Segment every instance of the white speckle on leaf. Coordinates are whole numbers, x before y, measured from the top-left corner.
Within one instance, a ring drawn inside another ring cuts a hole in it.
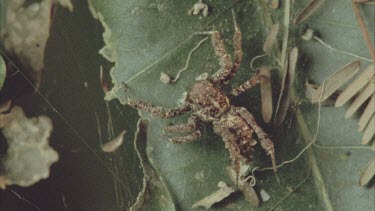
[[[263,189],[260,190],[260,195],[262,199],[263,202],[265,202],[269,200],[270,199],[270,195]]]
[[[195,175],[195,179],[201,182],[203,182],[205,180],[204,177],[204,171],[202,170],[203,171],[198,171]]]

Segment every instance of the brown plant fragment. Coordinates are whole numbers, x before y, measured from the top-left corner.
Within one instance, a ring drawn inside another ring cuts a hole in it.
[[[312,101],[313,103],[322,102],[325,100],[341,87],[341,86],[354,76],[358,71],[360,67],[360,61],[354,61],[346,65],[337,71],[327,79],[325,80],[324,87],[324,91],[321,89],[323,89],[323,85],[320,86],[317,91],[312,97]]]
[[[312,97],[317,91],[319,87],[319,85],[317,84],[315,84],[307,82],[305,84],[306,89],[305,90],[305,95],[308,100],[312,103]],[[319,104],[322,106],[334,106],[337,98],[340,94],[341,93],[340,91],[336,91],[327,99]]]
[[[108,152],[108,153],[116,151],[122,144],[124,139],[124,134],[125,136],[126,131],[124,130],[116,137],[110,141],[106,143],[101,146],[103,152]]]
[[[362,187],[366,185],[371,181],[375,174],[375,157],[371,160],[370,160],[366,169],[363,173],[359,181],[360,186],[362,186]]]
[[[275,41],[276,41],[279,30],[279,24],[274,24],[271,28],[271,29],[267,37],[265,42],[264,43],[263,47],[263,51],[267,53],[271,50],[273,45],[274,45]]]
[[[375,132],[375,115],[372,115],[372,116],[363,135],[362,140],[362,144],[369,144],[374,136]]]
[[[358,122],[359,127],[358,131],[363,131],[363,130],[366,126],[368,122],[373,115],[375,111],[375,95],[374,93],[370,100],[360,118],[359,123]]]
[[[345,118],[348,118],[352,116],[363,104],[375,91],[375,83],[369,83],[360,93],[358,96],[349,107],[345,115]]]
[[[356,77],[356,79],[349,84],[343,91],[339,96],[335,104],[336,107],[339,107],[343,105],[349,100],[358,92],[371,80],[374,75],[375,71],[374,70],[374,64],[369,64],[365,69],[360,75]]]
[[[228,187],[226,183],[222,182],[219,182],[218,186],[220,189],[208,196],[201,200],[197,202],[192,205],[192,208],[195,208],[201,206],[205,207],[207,209],[211,208],[212,205],[216,203],[221,201],[227,197],[231,194],[236,191],[234,188],[230,187]]]
[[[303,11],[299,12],[295,19],[293,21],[294,24],[298,24],[303,22],[308,19],[311,15],[313,15],[316,10],[326,1],[324,0],[312,0],[301,10]]]
[[[272,100],[272,96],[271,77],[271,70],[270,68],[266,66],[262,66],[260,69],[260,79],[261,93],[262,111],[262,115],[264,122],[269,123],[271,119],[273,110]]]

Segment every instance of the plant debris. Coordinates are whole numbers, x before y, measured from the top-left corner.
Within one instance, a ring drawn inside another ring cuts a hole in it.
[[[294,24],[298,24],[303,22],[306,20],[318,10],[325,1],[326,0],[311,0],[298,14],[294,20],[293,19]]]
[[[283,122],[289,109],[290,101],[291,90],[293,89],[295,77],[296,68],[298,60],[298,55],[299,55],[297,47],[294,47],[289,54],[288,62],[286,62],[285,73],[283,77],[282,84],[275,114],[274,125],[275,127],[279,127]]]
[[[8,114],[1,114],[1,116],[5,116],[10,119],[5,124],[3,123],[1,128],[8,144],[8,148],[7,155],[3,162],[5,171],[5,175],[2,175],[1,186],[16,184],[25,187],[35,184],[36,182],[49,176],[49,169],[52,164],[58,160],[58,155],[48,144],[49,138],[52,131],[52,121],[46,116],[40,116],[32,118],[27,118],[21,107],[14,106]]]
[[[347,86],[339,96],[336,101],[335,106],[339,107],[343,105],[348,101],[356,94],[365,86],[370,82],[374,75],[374,64],[370,64],[360,75],[356,77],[356,79]]]
[[[125,136],[126,131],[124,130],[116,137],[110,141],[106,143],[101,146],[103,152],[108,152],[108,153],[116,151],[122,144],[124,139],[124,134]]]
[[[368,184],[372,179],[375,175],[375,156],[368,164],[367,168],[366,169],[363,173],[359,181],[360,186],[362,186],[362,187]]]
[[[188,11],[188,15],[197,15],[202,12],[202,15],[205,17],[209,16],[208,15],[209,10],[207,9],[209,9],[207,5],[202,2],[202,0],[198,0],[198,2]]]
[[[375,111],[375,94],[373,94],[370,100],[361,116],[358,124],[359,126],[358,131],[360,132],[364,131],[363,130],[366,126],[370,119],[373,115]]]
[[[312,101],[313,103],[322,102],[325,100],[341,87],[341,86],[354,76],[358,71],[360,67],[360,61],[354,61],[346,65],[337,71],[331,76],[327,79],[325,80],[324,91],[322,86],[321,85],[312,97]]]
[[[237,190],[233,189],[235,188],[229,187],[228,188],[227,184],[221,181],[218,184],[219,190],[218,190],[210,195],[199,201],[193,204],[192,208],[197,208],[195,207],[201,206],[205,207],[207,209],[211,208],[212,205],[223,200],[224,199]]]

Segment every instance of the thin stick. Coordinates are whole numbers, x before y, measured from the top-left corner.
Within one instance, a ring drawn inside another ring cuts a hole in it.
[[[257,68],[255,69],[253,65],[254,61],[258,59],[267,55],[267,53],[263,53],[265,54],[258,55],[254,57],[251,61],[250,66],[251,69],[254,70],[259,69]]]
[[[358,23],[362,32],[364,40],[365,40],[367,47],[374,63],[375,63],[375,50],[368,32],[368,30],[364,21],[360,13],[360,11],[356,3],[352,1],[352,7]]]
[[[343,54],[352,56],[357,58],[360,59],[367,61],[372,62],[372,60],[368,58],[362,57],[360,56],[346,51],[340,50],[337,49],[324,42],[323,40],[316,36],[312,37],[321,44],[326,47],[333,51]]]
[[[179,78],[181,73],[187,69],[189,64],[190,59],[192,54],[202,43],[208,39],[208,37],[207,37],[203,39],[190,51],[190,52],[186,61],[185,67],[183,69],[179,70],[177,74],[173,80],[172,79],[171,83],[175,83]]]
[[[290,0],[285,0],[284,13],[283,30],[283,41],[282,45],[281,62],[281,67],[284,67],[285,62],[286,58],[287,49],[289,33],[290,14]]]
[[[284,201],[287,197],[293,193],[307,181],[310,177],[310,175],[309,175],[305,178],[298,184],[293,188],[293,191],[288,191],[288,193],[275,204],[269,209],[270,211],[273,210]]]

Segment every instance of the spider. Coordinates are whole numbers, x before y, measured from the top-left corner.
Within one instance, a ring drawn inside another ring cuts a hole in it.
[[[243,107],[235,107],[230,104],[230,99],[239,95],[254,86],[259,82],[261,76],[257,73],[239,87],[232,89],[230,93],[226,94],[222,91],[222,87],[226,85],[239,69],[243,56],[241,45],[242,35],[237,25],[234,13],[232,10],[233,15],[234,29],[234,34],[233,38],[234,44],[234,63],[233,65],[230,56],[225,49],[224,43],[218,31],[197,32],[198,35],[210,35],[213,47],[221,68],[213,75],[202,79],[196,82],[188,93],[182,106],[168,109],[157,106],[141,101],[128,98],[128,103],[131,107],[148,112],[153,116],[164,118],[172,118],[186,113],[191,111],[192,113],[186,124],[167,126],[164,130],[165,133],[185,132],[191,132],[187,135],[167,139],[176,144],[190,142],[199,138],[202,134],[204,125],[203,122],[211,122],[215,133],[221,136],[225,143],[225,147],[229,150],[230,158],[232,165],[236,170],[238,175],[241,163],[251,163],[253,147],[257,142],[253,137],[254,131],[258,138],[261,146],[271,158],[274,171],[276,172],[276,165],[274,147],[273,143],[269,137],[256,122],[252,114]]]

